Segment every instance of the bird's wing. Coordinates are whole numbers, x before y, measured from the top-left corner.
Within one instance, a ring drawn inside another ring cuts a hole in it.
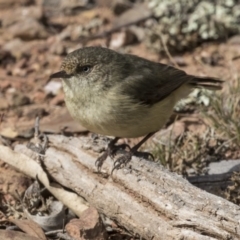
[[[151,62],[151,66],[148,62],[136,67],[141,67],[141,69],[136,69],[134,73],[130,74],[125,80],[126,80],[128,84],[125,84],[123,91],[124,92],[143,104],[152,105],[162,100],[171,94],[175,90],[184,84],[192,79],[192,76],[188,75],[183,71],[170,66],[164,64],[156,63]]]

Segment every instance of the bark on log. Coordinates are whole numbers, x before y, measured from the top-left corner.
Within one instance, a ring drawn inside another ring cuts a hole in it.
[[[131,232],[139,233],[145,239],[165,240],[172,239],[195,239],[199,240],[214,239],[240,239],[240,207],[226,200],[201,190],[193,186],[179,175],[170,172],[159,164],[134,157],[130,163],[131,167],[115,171],[112,176],[109,175],[113,163],[111,159],[107,159],[101,171],[109,174],[105,178],[100,174],[96,173],[96,169],[95,164],[96,154],[82,149],[84,142],[81,138],[69,138],[62,136],[49,136],[50,145],[46,151],[44,161],[46,169],[51,176],[60,184],[72,190],[87,200],[90,204],[109,217],[115,220]],[[23,171],[31,176],[36,176],[37,172],[28,173],[27,169],[20,166],[16,166],[17,163],[11,162],[16,154],[8,149],[6,154],[6,147],[0,146],[0,159],[10,164]],[[31,155],[30,150],[23,145],[19,145],[14,149],[18,154],[18,158],[23,162],[24,156],[28,155],[28,164],[32,164],[30,159]],[[67,201],[63,202],[68,205]]]

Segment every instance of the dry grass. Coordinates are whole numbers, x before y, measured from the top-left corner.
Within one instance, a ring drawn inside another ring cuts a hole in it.
[[[188,131],[172,141],[167,141],[170,143],[167,145],[159,144],[155,144],[153,151],[155,158],[159,160],[161,164],[167,167],[172,171],[180,173],[180,174],[189,176],[190,175],[203,174],[206,172],[206,168],[209,162],[216,161],[221,158],[222,152],[217,152],[218,146],[222,145],[222,140],[217,137],[214,131],[209,128],[201,135]],[[171,136],[168,137],[171,138]]]
[[[226,83],[226,87],[225,91],[219,94],[210,95],[211,103],[210,110],[206,111],[202,111],[205,117],[209,120],[209,124],[215,129],[218,134],[227,140],[227,144],[230,145],[230,144],[239,147],[240,145],[240,87],[240,79],[236,79],[235,81],[229,81],[229,83]]]
[[[228,186],[225,192],[225,198],[230,201],[238,205],[240,205],[240,173],[238,172],[234,172],[231,177],[231,179],[232,185]]]
[[[208,97],[210,101],[210,105],[207,107],[202,106],[200,113],[209,128],[206,131],[200,134],[188,131],[183,133],[182,135],[174,139],[172,137],[172,133],[169,134],[169,139],[164,145],[157,143],[152,147],[155,158],[159,160],[163,165],[168,167],[172,171],[174,171],[184,175],[190,175],[203,174],[206,172],[206,168],[210,162],[222,159],[233,159],[239,157],[240,135],[240,79],[226,83],[225,91],[220,93],[206,92],[206,97]]]

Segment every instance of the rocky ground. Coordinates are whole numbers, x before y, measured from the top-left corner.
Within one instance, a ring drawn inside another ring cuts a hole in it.
[[[178,115],[171,120],[166,127],[153,137],[144,148],[153,152],[157,159],[172,170],[187,176],[195,176],[201,174],[207,174],[209,163],[229,159],[239,159],[240,131],[239,119],[240,111],[239,83],[240,61],[240,39],[238,35],[226,37],[220,41],[210,41],[199,44],[185,52],[177,52],[167,47],[160,51],[153,50],[144,40],[148,27],[155,21],[154,14],[142,1],[91,1],[85,0],[79,1],[9,0],[0,0],[0,130],[0,144],[12,146],[20,142],[28,142],[34,135],[34,125],[36,117],[40,117],[40,131],[44,133],[72,135],[90,134],[81,126],[72,120],[66,109],[60,80],[49,80],[49,75],[59,70],[62,60],[67,53],[84,46],[99,46],[108,47],[123,53],[131,53],[151,60],[158,61],[176,66],[191,74],[221,78],[226,81],[223,91],[216,95],[204,92],[196,92],[186,100],[178,105],[175,110]],[[10,207],[14,205],[18,196],[16,188],[21,195],[32,181],[2,162],[0,163],[1,215],[3,221],[7,218],[17,219]],[[112,234],[112,239],[131,239],[117,230],[118,234]],[[139,139],[123,140],[131,144],[136,143]],[[238,203],[235,197],[231,199]]]

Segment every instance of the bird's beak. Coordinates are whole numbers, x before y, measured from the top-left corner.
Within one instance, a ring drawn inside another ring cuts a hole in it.
[[[70,78],[71,76],[72,75],[68,74],[64,71],[60,71],[55,73],[54,73],[51,75],[50,75],[49,79],[56,78]]]

